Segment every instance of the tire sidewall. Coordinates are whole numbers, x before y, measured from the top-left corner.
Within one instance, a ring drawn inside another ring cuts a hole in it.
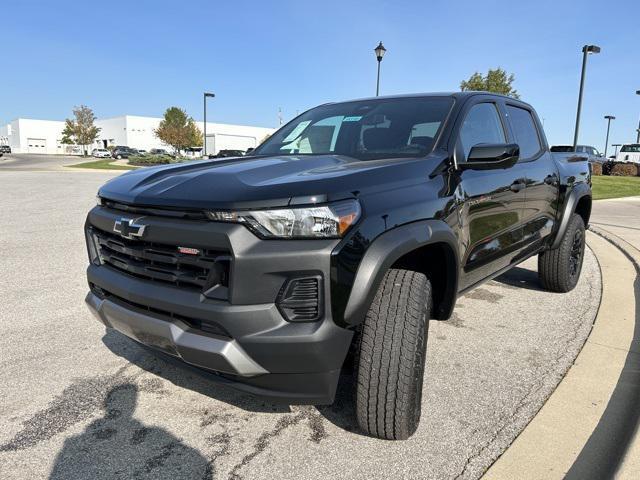
[[[586,231],[583,219],[579,215],[574,214],[563,239],[563,258],[565,265],[568,285],[570,290],[574,288],[579,280],[583,264],[585,249],[586,248],[585,235]],[[575,273],[572,275],[571,270],[570,261],[574,239],[577,231],[581,231],[582,237],[582,242],[578,266]]]

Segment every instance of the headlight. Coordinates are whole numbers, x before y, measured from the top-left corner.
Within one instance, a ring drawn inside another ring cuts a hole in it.
[[[296,208],[261,210],[245,211],[211,211],[206,213],[211,220],[244,224],[261,238],[340,238],[359,219],[361,211],[359,203],[355,200],[349,200],[328,205]]]

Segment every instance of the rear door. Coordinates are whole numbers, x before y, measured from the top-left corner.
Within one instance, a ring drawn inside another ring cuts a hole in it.
[[[535,113],[525,105],[506,101],[506,111],[508,120],[515,142],[520,146],[520,156],[519,165],[526,170],[526,204],[523,210],[523,248],[521,252],[523,256],[540,247],[552,230],[556,219],[557,202],[559,193],[559,179],[557,167],[547,146],[540,124]]]
[[[524,167],[519,163],[508,169],[476,170],[465,169],[460,172],[460,182],[456,193],[461,231],[462,249],[461,255],[463,268],[460,280],[461,289],[467,288],[509,265],[522,244],[522,218],[525,198],[526,176]],[[470,106],[466,106],[458,132],[456,147],[458,161],[465,161],[472,147],[481,144],[512,143],[511,133],[507,126],[504,109],[501,101],[480,96]]]

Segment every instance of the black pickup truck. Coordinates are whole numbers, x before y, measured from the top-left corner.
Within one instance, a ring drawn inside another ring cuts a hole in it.
[[[448,320],[458,296],[537,254],[540,282],[548,290],[565,293],[575,287],[580,274],[591,207],[590,173],[586,161],[556,161],[551,155],[540,122],[532,106],[515,99],[487,93],[465,92],[382,97],[322,105],[299,115],[244,158],[202,161],[131,171],[108,182],[99,190],[98,205],[89,212],[85,230],[89,255],[87,304],[102,323],[144,344],[216,373],[212,378],[251,393],[298,404],[325,404],[333,402],[340,373],[346,364],[352,364],[358,425],[370,435],[391,439],[407,439],[419,425],[428,319]]]

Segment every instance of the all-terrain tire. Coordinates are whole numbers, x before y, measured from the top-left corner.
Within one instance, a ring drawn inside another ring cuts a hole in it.
[[[538,274],[540,282],[546,290],[563,293],[570,291],[576,286],[581,272],[585,248],[585,226],[582,217],[577,214],[573,214],[560,244],[557,248],[542,252],[538,257]]]
[[[397,440],[409,438],[416,430],[420,421],[422,390],[429,316],[431,309],[431,286],[425,274],[407,270],[390,269],[385,276],[366,315],[358,340],[356,401],[357,419],[362,430],[368,434],[380,438]]]

